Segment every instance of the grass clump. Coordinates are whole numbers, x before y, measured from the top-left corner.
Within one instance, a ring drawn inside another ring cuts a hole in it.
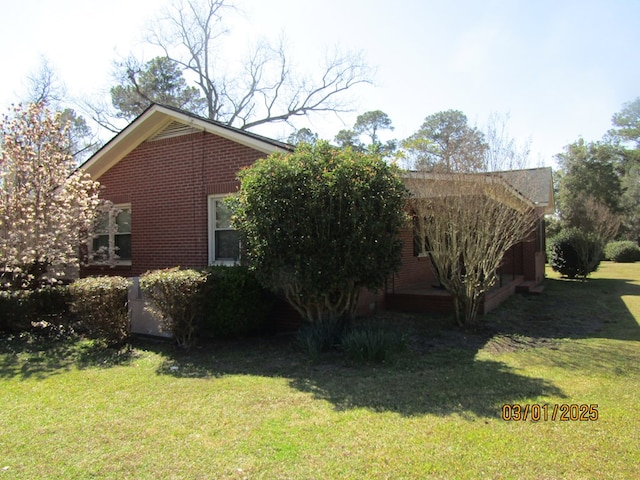
[[[406,337],[399,331],[383,325],[375,323],[368,323],[356,326],[346,332],[341,339],[341,345],[346,353],[352,360],[368,362],[384,362],[389,360],[393,355],[406,349]]]
[[[335,348],[340,342],[340,335],[336,328],[336,326],[328,322],[318,322],[311,324],[307,324],[303,326],[297,331],[295,339],[295,344],[300,351],[313,360],[317,360],[321,354],[329,351]]]

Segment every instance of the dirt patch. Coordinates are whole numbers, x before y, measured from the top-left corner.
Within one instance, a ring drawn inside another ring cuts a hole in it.
[[[408,333],[409,350],[425,353],[455,348],[476,351],[484,349],[492,353],[501,353],[541,347],[552,347],[563,339],[589,337],[603,328],[605,320],[598,312],[588,311],[573,311],[571,315],[558,316],[556,312],[563,310],[549,303],[542,310],[539,302],[521,296],[516,309],[500,309],[478,319],[478,324],[472,328],[460,328],[455,325],[452,315],[398,313],[394,312],[380,312],[376,318],[386,324],[397,325]]]
[[[552,347],[560,341],[557,339],[538,337],[537,338],[514,334],[496,334],[484,345],[484,350],[496,354],[521,350],[530,348],[547,347]]]

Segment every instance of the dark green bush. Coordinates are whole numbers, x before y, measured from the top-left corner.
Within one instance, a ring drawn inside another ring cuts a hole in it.
[[[63,285],[45,286],[32,290],[0,290],[0,331],[17,332],[29,330],[34,322],[49,321],[56,323],[63,322],[70,300],[68,288]]]
[[[351,329],[344,334],[341,339],[341,343],[344,350],[351,359],[359,361],[382,362],[389,360],[393,354],[403,351],[406,347],[406,340],[402,333],[394,329],[373,323],[357,326]]]
[[[571,278],[586,278],[589,274],[597,269],[603,254],[603,249],[602,244],[596,236],[575,228],[569,228],[562,231],[548,242],[548,249],[547,253],[550,266],[562,275]]]
[[[148,307],[162,318],[164,330],[170,332],[178,345],[185,348],[189,348],[193,341],[198,319],[201,313],[201,290],[206,278],[205,273],[190,269],[181,270],[176,267],[174,268],[149,272],[140,277],[140,286],[146,295],[151,301]]]
[[[640,261],[640,248],[635,241],[615,241],[607,244],[604,251],[605,259],[620,263],[630,263]]]
[[[104,276],[100,277],[90,277],[78,280],[69,285],[69,291],[72,299],[71,310],[76,314],[79,324],[88,330],[89,334],[104,340],[108,343],[114,345],[120,344],[127,340],[130,332],[130,325],[128,311],[128,296],[129,282],[126,278],[115,276],[111,277]]]
[[[198,330],[198,334],[207,337],[239,337],[263,332],[266,328],[274,301],[273,295],[262,287],[253,274],[246,266],[215,266],[209,268],[206,273],[206,280],[202,287],[202,318]]]

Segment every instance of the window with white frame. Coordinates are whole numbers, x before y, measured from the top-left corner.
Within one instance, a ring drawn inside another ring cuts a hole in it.
[[[224,197],[220,197],[210,196],[208,204],[209,218],[209,264],[234,264],[238,262],[240,257],[239,236],[238,232],[231,227],[231,213],[224,201]]]
[[[98,222],[91,245],[91,263],[110,263],[114,262],[125,265],[131,264],[131,205],[116,205],[108,211],[102,213]]]

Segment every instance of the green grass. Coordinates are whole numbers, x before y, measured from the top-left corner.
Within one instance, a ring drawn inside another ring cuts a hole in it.
[[[393,321],[410,334],[409,349],[387,364],[352,363],[344,355],[330,353],[311,363],[283,337],[211,344],[183,354],[167,344],[139,341],[120,351],[104,349],[87,341],[39,340],[33,336],[0,339],[0,479],[69,478],[208,478],[535,478],[640,478],[640,264],[605,264],[586,282],[562,280],[550,273],[543,295],[512,298],[471,332],[448,327],[451,319],[443,316],[385,315],[386,324]],[[503,404],[598,404],[598,421],[503,421],[499,415]]]

